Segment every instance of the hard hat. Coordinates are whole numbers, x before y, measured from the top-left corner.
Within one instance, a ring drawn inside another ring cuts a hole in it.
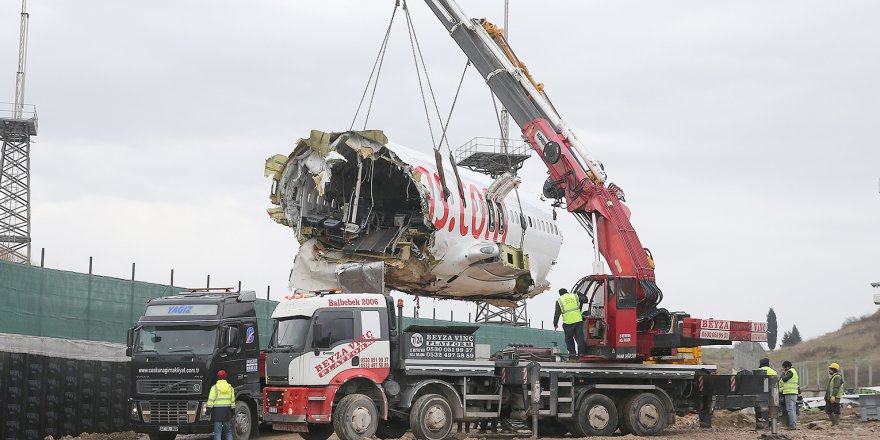
[[[217,373],[217,379],[226,379],[227,375],[226,371],[224,370],[219,370]]]
[[[789,361],[787,360],[782,363],[782,366],[786,368],[790,368],[792,367],[792,363]]]
[[[568,293],[567,289],[563,288],[561,288],[560,287],[559,292],[560,295]]]
[[[828,366],[828,368],[838,370],[839,372],[840,368],[839,363],[833,362]]]

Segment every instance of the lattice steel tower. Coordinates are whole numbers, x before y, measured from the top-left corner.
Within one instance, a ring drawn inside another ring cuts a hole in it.
[[[37,134],[37,116],[34,106],[24,106],[25,78],[25,71],[27,55],[28,14],[26,10],[26,0],[22,0],[18,65],[16,76],[15,100],[13,104],[6,104],[0,112],[0,140],[2,147],[0,154],[0,260],[4,260],[28,264],[31,260],[30,185],[30,139]]]

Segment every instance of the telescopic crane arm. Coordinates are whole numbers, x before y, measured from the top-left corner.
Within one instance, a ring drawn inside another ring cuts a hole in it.
[[[535,80],[507,43],[502,30],[483,19],[470,19],[454,0],[424,0],[477,70],[520,128],[524,138],[539,155],[548,169],[549,177],[546,187],[560,199],[563,193],[567,208],[591,234],[595,245],[608,264],[612,275],[603,275],[603,265],[597,261],[593,266],[594,274],[583,279],[575,287],[576,293],[593,294],[602,316],[587,319],[588,351],[591,356],[608,359],[629,359],[650,357],[655,347],[663,349],[680,346],[708,345],[700,336],[701,320],[672,316],[666,310],[656,308],[663,295],[655,283],[654,264],[649,251],[643,247],[630,221],[630,211],[624,203],[624,192],[614,184],[606,184],[606,174],[600,162],[593,158],[556,111],[542,85]],[[677,332],[680,337],[667,337]]]

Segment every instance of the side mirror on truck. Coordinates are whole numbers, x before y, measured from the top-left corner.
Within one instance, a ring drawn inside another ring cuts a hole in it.
[[[134,340],[134,332],[136,328],[132,327],[128,329],[127,336],[126,349],[125,354],[130,357],[132,355]]]

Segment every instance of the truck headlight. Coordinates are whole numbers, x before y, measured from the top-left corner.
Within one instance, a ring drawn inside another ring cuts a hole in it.
[[[202,402],[201,405],[200,417],[198,418],[202,421],[206,421],[210,420],[210,417],[207,413],[207,402]]]
[[[133,420],[138,421],[140,420],[140,416],[137,402],[135,401],[131,401],[130,404],[130,419]]]

